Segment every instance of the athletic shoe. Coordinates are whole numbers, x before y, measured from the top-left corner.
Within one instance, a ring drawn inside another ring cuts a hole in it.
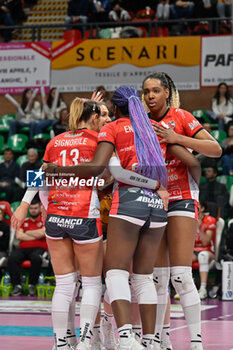
[[[36,290],[35,285],[29,284],[29,291],[28,291],[30,296],[35,296],[36,294]]]
[[[173,350],[173,349],[172,345],[170,341],[162,341],[161,344],[161,350]]]
[[[94,340],[91,347],[91,350],[102,350],[102,347],[101,340],[97,338],[97,339]]]
[[[161,349],[160,344],[161,343],[155,342],[154,341],[153,350],[160,350]]]
[[[123,344],[125,345],[123,347],[122,344],[119,343],[117,349],[122,350],[145,350],[145,347],[138,342],[134,337],[133,334],[131,338],[130,337],[127,344]]]
[[[203,300],[207,298],[207,292],[206,288],[202,287],[201,287],[198,292],[199,294],[200,299]]]
[[[77,350],[90,350],[91,349],[90,345],[87,344],[83,342],[81,342],[77,344],[76,349]]]
[[[64,350],[74,350],[77,348],[75,347],[70,347],[67,343],[67,345],[63,347],[62,345],[62,349]],[[54,345],[52,349],[53,350],[57,350],[56,346]]]
[[[195,344],[191,344],[190,350],[204,350],[202,343],[197,343]]]
[[[174,300],[180,300],[180,297],[178,293],[174,295]]]
[[[100,327],[102,339],[102,343],[106,350],[115,350],[117,346],[113,325],[109,322],[107,321],[103,318],[101,321]]]
[[[69,349],[70,350],[76,350],[77,344],[75,345],[69,345],[68,343]]]
[[[212,300],[213,299],[217,298],[220,288],[220,286],[218,285],[214,286],[209,290],[209,296]]]
[[[21,296],[23,294],[22,290],[22,286],[20,285],[15,285],[11,293],[11,296]]]

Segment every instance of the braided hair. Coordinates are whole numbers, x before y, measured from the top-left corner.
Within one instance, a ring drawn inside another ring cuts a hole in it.
[[[134,132],[134,140],[137,158],[138,158],[138,165],[137,172],[147,177],[160,181],[165,187],[167,183],[167,174],[164,160],[158,139],[145,110],[140,100],[136,89],[129,86],[122,86],[115,91],[112,99],[114,103],[119,109],[124,116],[129,116]]]
[[[164,88],[169,90],[169,96],[167,100],[167,103],[168,107],[173,108],[179,108],[180,104],[179,94],[174,82],[173,81],[172,79],[167,73],[163,72],[154,72],[147,76],[144,80],[142,86],[143,88],[145,81],[146,81],[150,79],[156,79],[160,80],[161,84]]]

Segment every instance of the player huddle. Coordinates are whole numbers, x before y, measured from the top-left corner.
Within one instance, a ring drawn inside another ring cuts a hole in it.
[[[107,243],[103,243],[102,227],[99,208],[98,189],[94,186],[68,188],[50,187],[49,194],[40,191],[41,199],[47,211],[46,228],[46,238],[56,279],[56,286],[52,302],[52,317],[55,339],[54,349],[74,349],[78,350],[99,349],[95,341],[98,337],[102,283],[101,278],[103,267],[106,273],[105,316],[103,320],[104,340],[105,347],[110,350],[116,348],[112,332],[111,315],[113,313],[119,336],[119,348],[123,350],[158,349],[172,349],[171,344],[166,344],[161,337],[168,298],[168,285],[170,277],[173,285],[179,295],[189,329],[191,340],[190,349],[203,350],[201,335],[200,299],[192,278],[191,265],[194,239],[197,228],[198,183],[200,174],[200,165],[188,148],[211,157],[221,156],[221,148],[190,113],[179,108],[179,95],[171,78],[166,73],[154,73],[146,78],[143,83],[143,105],[134,87],[122,86],[115,91],[113,97],[116,120],[112,122],[103,112],[106,107],[104,103],[77,98],[71,103],[69,125],[70,130],[53,138],[47,146],[44,157],[44,167],[47,177],[66,178],[72,175],[82,179],[99,176],[111,183],[111,174],[115,181],[112,191],[112,199],[107,228]],[[82,297],[80,309],[80,338],[77,345],[74,326],[75,304],[79,282],[78,269],[82,277]],[[16,228],[25,214],[25,203],[31,202],[26,194],[21,205],[15,213],[12,221]],[[58,223],[72,221],[71,226]],[[109,186],[104,186],[101,197],[106,191]]]

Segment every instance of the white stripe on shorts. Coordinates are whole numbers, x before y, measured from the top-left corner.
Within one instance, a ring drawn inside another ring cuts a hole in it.
[[[123,220],[130,222],[141,227],[145,224],[146,221],[145,221],[135,218],[122,215],[109,215],[109,216],[122,219]],[[149,227],[152,228],[157,228],[165,226],[168,223],[166,222],[151,222]]]
[[[170,211],[172,212],[168,212],[167,215],[168,217],[175,216],[180,216],[194,218],[195,220],[195,214],[196,216],[195,212],[183,211]]]
[[[101,234],[101,236],[93,239],[85,240],[76,240],[72,239],[73,241],[74,242],[78,244],[85,244],[94,243],[99,241],[104,238],[103,237]]]
[[[78,244],[85,244],[94,243],[102,239],[103,238],[102,234],[101,236],[94,239],[84,240],[75,240],[71,238],[70,239],[74,242]],[[64,239],[64,237],[53,237],[49,236],[45,234],[46,237],[52,240],[60,240]],[[65,237],[65,239],[66,238],[68,237]]]

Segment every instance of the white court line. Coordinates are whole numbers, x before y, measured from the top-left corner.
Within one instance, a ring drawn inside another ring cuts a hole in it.
[[[184,325],[182,326],[170,329],[170,332],[182,329],[189,327],[186,325]],[[200,322],[203,323],[201,324],[209,322],[211,320],[205,320]]]

